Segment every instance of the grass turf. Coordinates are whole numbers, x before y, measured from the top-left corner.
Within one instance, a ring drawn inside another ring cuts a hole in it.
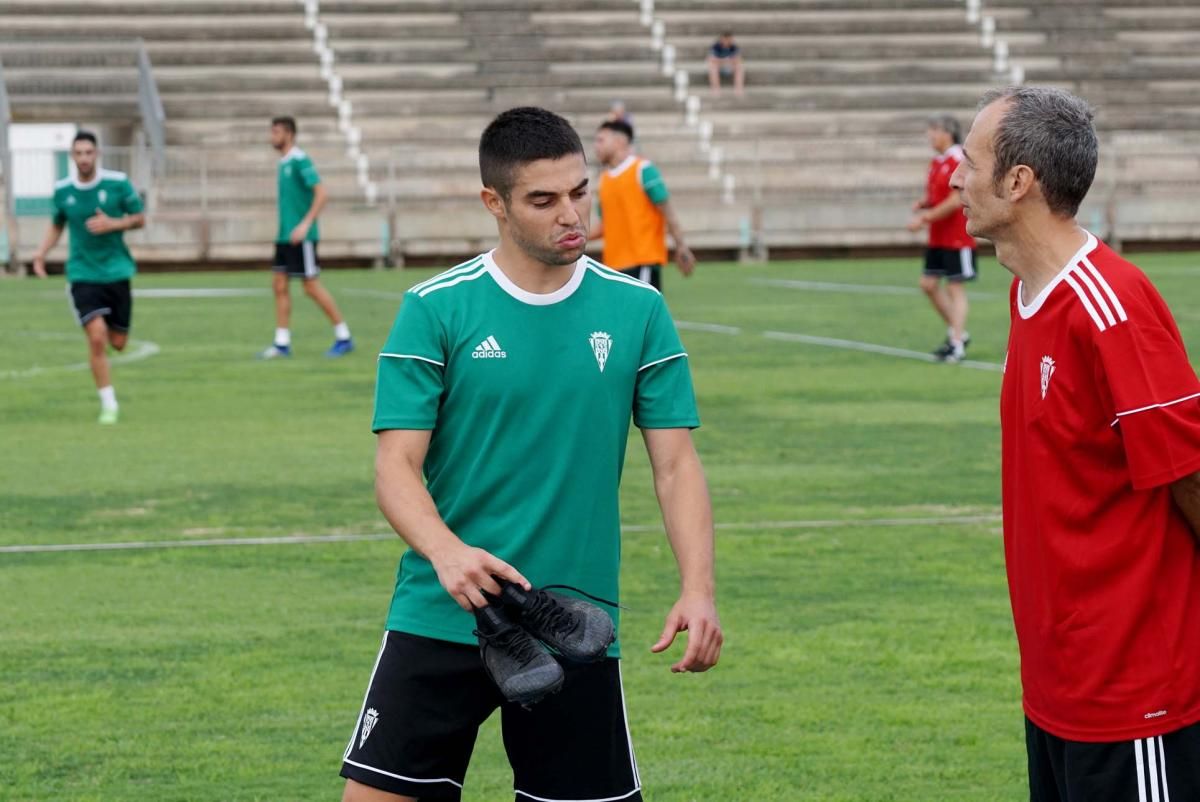
[[[674,596],[675,569],[658,521],[644,450],[632,443],[622,497],[626,533],[623,587],[624,672],[633,732],[647,798],[656,802],[700,800],[1018,800],[1026,798],[1017,665],[998,534],[998,373],[768,338],[763,332],[794,333],[928,351],[943,334],[925,300],[913,291],[918,265],[904,260],[775,264],[761,267],[704,266],[690,282],[668,275],[668,299],[678,320],[732,328],[685,331],[705,425],[695,436],[709,475],[718,522],[720,604],[728,639],[722,664],[708,675],[671,676],[669,658],[647,653]],[[38,554],[0,553],[0,798],[18,800],[297,800],[337,798],[337,770],[376,650],[401,543],[387,541]],[[373,504],[370,418],[374,359],[406,287],[431,273],[347,271],[324,276],[354,329],[360,350],[341,361],[323,358],[331,332],[307,299],[296,297],[293,359],[257,363],[274,325],[263,273],[140,276],[137,289],[246,291],[222,297],[142,297],[135,302],[134,345],[154,343],[160,353],[113,369],[123,412],[119,426],[101,429],[82,340],[66,310],[60,282],[4,282],[0,287],[4,326],[0,364],[0,545],[155,541],[388,531]],[[1005,355],[1007,273],[987,259],[973,300],[971,358],[998,365]],[[1171,304],[1188,343],[1200,343],[1197,255],[1138,257]],[[481,732],[464,799],[479,801],[511,798],[511,781],[493,720]],[[846,283],[860,288],[781,286],[779,281]]]

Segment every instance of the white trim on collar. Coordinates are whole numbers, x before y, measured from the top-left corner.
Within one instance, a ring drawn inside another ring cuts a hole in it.
[[[935,156],[935,160],[942,161],[952,157],[959,161],[963,161],[963,150],[962,146],[958,144],[954,144],[944,152]]]
[[[637,157],[633,154],[631,154],[617,166],[608,170],[607,173],[610,177],[615,178],[619,176],[628,169],[635,162]]]
[[[80,182],[76,176],[71,178],[71,185],[78,190],[86,190],[94,188],[98,186],[104,177],[104,172],[98,164],[95,169],[94,177],[91,181],[84,183]]]
[[[1079,263],[1086,256],[1098,247],[1098,242],[1095,236],[1085,229],[1086,238],[1085,242],[1060,271],[1027,306],[1023,302],[1023,281],[1018,282],[1016,301],[1018,313],[1022,319],[1032,318],[1040,309],[1053,291]]]
[[[586,256],[580,257],[571,276],[563,286],[550,293],[541,294],[529,292],[517,286],[503,271],[494,260],[494,250],[483,255],[484,264],[488,272],[499,287],[516,300],[530,305],[541,306],[556,304],[569,298],[579,287],[586,271]]]
[[[285,154],[280,158],[280,162],[283,163],[295,158],[301,158],[306,156],[305,152],[295,145],[293,145],[286,154]]]

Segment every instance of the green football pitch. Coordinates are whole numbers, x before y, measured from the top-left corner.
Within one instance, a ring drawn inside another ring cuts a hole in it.
[[[375,360],[405,287],[432,272],[329,271],[325,277],[353,327],[360,350],[340,361],[323,358],[331,331],[308,300],[296,296],[293,359],[256,362],[274,327],[266,273],[140,276],[132,345],[114,371],[123,417],[118,427],[98,427],[96,397],[60,280],[0,282],[0,770],[0,798],[10,800],[330,800],[340,795],[338,768],[376,654],[401,542],[389,533],[373,501],[371,415]],[[634,432],[623,487],[623,675],[646,798],[655,802],[782,800],[1022,800],[1026,796],[1017,657],[1006,593],[1000,535],[998,393],[1007,332],[1007,273],[990,257],[973,292],[971,365],[945,366],[921,359],[945,333],[915,287],[915,260],[780,263],[766,266],[703,265],[691,281],[669,273],[667,296],[691,356],[704,425],[695,438],[708,472],[718,524],[719,602],[728,639],[720,666],[706,675],[671,675],[672,657],[648,653],[676,591],[675,567],[659,522],[645,452]],[[1146,256],[1136,259],[1158,283],[1194,351],[1200,348],[1200,255]],[[464,798],[476,802],[511,799],[511,781],[494,719],[481,731]]]

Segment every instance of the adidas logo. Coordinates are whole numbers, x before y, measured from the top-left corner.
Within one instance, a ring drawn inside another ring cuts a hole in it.
[[[491,359],[496,358],[503,359],[507,359],[507,352],[503,350],[499,344],[493,336],[489,336],[475,348],[472,354],[472,359]]]

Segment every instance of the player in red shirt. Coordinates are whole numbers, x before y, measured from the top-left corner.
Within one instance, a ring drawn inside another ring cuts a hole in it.
[[[1020,652],[1031,799],[1037,802],[1180,802],[1200,799],[1200,474],[1200,387],[1172,315],[1147,276],[1077,225],[1075,215],[1094,178],[1098,147],[1090,106],[1058,88],[1015,87],[987,94],[965,144],[965,156],[950,182],[962,197],[970,234],[993,241],[999,261],[1015,275],[1011,296],[1011,327],[1001,399],[1004,542],[1011,603]]]
[[[959,193],[951,188],[949,180],[961,159],[961,128],[957,119],[947,114],[930,119],[927,129],[927,138],[936,155],[930,165],[925,196],[913,204],[914,215],[907,226],[913,232],[929,227],[928,246],[926,250],[924,270],[920,285],[948,327],[946,340],[933,354],[943,361],[958,362],[963,358],[970,338],[966,330],[968,304],[965,283],[977,279],[978,267],[975,241],[967,232]]]

